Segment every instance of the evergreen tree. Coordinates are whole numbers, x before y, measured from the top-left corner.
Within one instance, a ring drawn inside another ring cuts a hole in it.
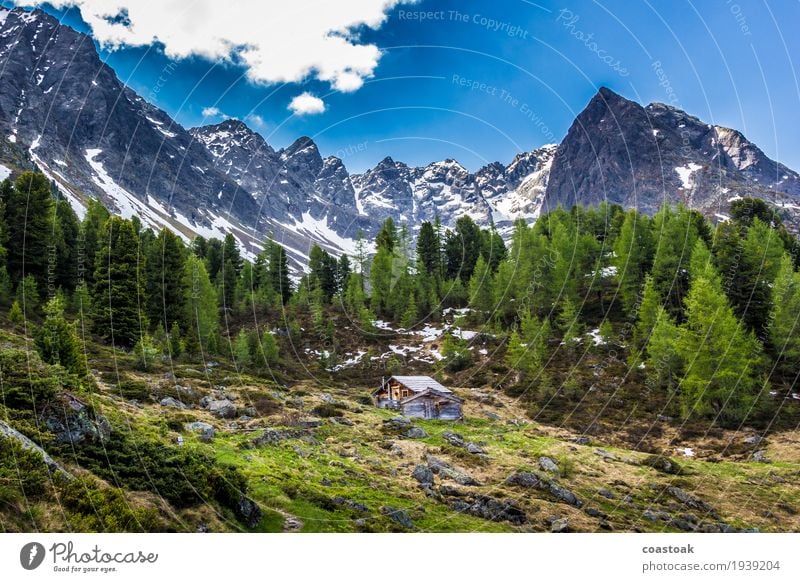
[[[242,368],[248,367],[251,363],[250,354],[250,350],[247,332],[242,328],[237,335],[233,343],[233,358],[235,361],[237,368],[241,371]]]
[[[77,257],[77,273],[78,281],[85,281],[89,289],[94,288],[94,272],[96,261],[96,254],[103,244],[102,238],[102,231],[110,215],[106,208],[97,199],[90,199],[87,205],[86,213],[80,227],[79,238],[79,245]]]
[[[82,376],[86,374],[87,368],[84,356],[80,348],[74,324],[68,323],[64,316],[63,299],[57,295],[48,302],[44,308],[45,318],[43,325],[38,329],[35,335],[35,341],[36,347],[43,361],[52,364],[59,364],[69,371]]]
[[[797,373],[797,364],[800,360],[800,273],[796,272],[792,261],[788,255],[784,255],[772,291],[772,309],[769,320],[768,335],[771,347],[776,359],[776,366],[778,373],[793,381]]]
[[[688,289],[688,269],[692,251],[699,236],[694,220],[685,207],[679,206],[676,213],[665,205],[656,215],[652,222],[654,243],[656,248],[651,272],[656,290],[664,302],[665,307],[671,314],[682,316],[684,298]]]
[[[78,242],[80,234],[80,225],[77,217],[69,203],[65,199],[60,199],[55,204],[54,235],[53,239],[55,250],[55,267],[54,271],[55,285],[70,292],[74,289],[78,281]]]
[[[184,266],[184,287],[187,291],[187,297],[184,304],[185,314],[182,319],[187,322],[186,334],[184,334],[186,351],[190,353],[204,352],[209,351],[213,353],[216,349],[219,323],[217,295],[206,271],[204,261],[191,254],[187,259]]]
[[[285,248],[281,245],[271,240],[268,246],[269,250],[269,278],[272,289],[281,299],[283,304],[287,303],[292,293],[292,284],[289,275],[288,262]]]
[[[759,372],[761,360],[761,347],[753,335],[743,330],[722,290],[719,278],[716,274],[712,276],[700,276],[693,279],[686,301],[686,323],[681,332],[677,352],[685,363],[686,369],[680,388],[682,409],[685,416],[694,413],[701,415],[716,414],[725,422],[737,422],[742,420],[754,401],[760,387]]]
[[[263,361],[267,367],[273,366],[279,361],[279,346],[274,336],[269,331],[265,331],[262,337],[261,344],[261,353]]]
[[[646,346],[650,336],[658,319],[659,310],[662,306],[661,299],[656,291],[652,276],[646,275],[645,280],[641,303],[638,307],[637,319],[633,330],[633,334],[630,357],[632,365],[635,365]]]
[[[22,308],[24,314],[26,318],[31,317],[36,311],[40,304],[40,296],[36,279],[31,275],[27,275],[19,282],[16,293],[16,300]]]
[[[645,365],[650,383],[655,386],[668,390],[671,395],[677,388],[683,368],[683,361],[678,345],[681,338],[681,331],[667,312],[661,305],[656,305],[655,316],[652,327],[647,337],[647,356]]]
[[[49,250],[52,239],[52,216],[53,201],[49,182],[42,173],[24,172],[16,181],[13,189],[9,192],[5,207],[5,223],[7,230],[7,269],[13,283],[17,283],[26,275],[32,275],[41,289],[46,289],[48,284],[47,278],[48,262],[52,259]]]
[[[441,252],[439,240],[432,223],[426,221],[421,224],[416,247],[418,267],[420,271],[430,275],[438,275],[441,271]]]
[[[376,244],[377,250],[386,250],[390,252],[393,252],[398,241],[397,230],[394,222],[391,217],[385,218],[385,220],[376,238]]]
[[[653,258],[652,233],[648,218],[641,215],[635,210],[631,210],[626,213],[617,241],[614,246],[614,265],[617,269],[617,279],[619,283],[619,294],[624,308],[627,313],[632,313],[638,301],[646,273],[650,270]]]
[[[469,298],[470,306],[475,310],[484,314],[490,313],[493,308],[493,299],[492,278],[489,264],[485,261],[482,255],[478,257],[472,276],[469,283]]]
[[[168,336],[169,340],[170,354],[171,358],[177,358],[182,354],[184,348],[180,328],[177,321],[173,321]]]
[[[145,274],[145,287],[147,299],[147,314],[151,323],[161,322],[165,329],[174,322],[185,328],[185,304],[187,291],[184,285],[184,263],[186,254],[184,245],[178,236],[166,228],[161,230],[153,242],[149,244],[146,251]]]
[[[221,261],[224,269],[224,264],[230,261],[235,269],[237,276],[240,274],[243,263],[235,237],[231,233],[227,233],[224,239],[222,251]]]
[[[104,225],[100,239],[102,243],[96,254],[92,303],[94,308],[93,325],[95,333],[108,340],[112,340],[115,344],[130,347],[135,344],[143,328],[143,314],[140,314],[139,305],[142,294],[142,288],[139,269],[138,238],[131,222],[118,217],[111,217]]]

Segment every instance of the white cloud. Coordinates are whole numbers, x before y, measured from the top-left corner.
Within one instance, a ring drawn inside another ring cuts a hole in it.
[[[356,91],[374,72],[381,55],[377,45],[361,43],[357,30],[362,26],[379,29],[386,20],[388,11],[398,4],[414,3],[419,0],[348,0],[344,2],[325,0],[193,0],[49,0],[57,8],[78,7],[98,42],[110,49],[123,46],[148,46],[157,42],[162,44],[167,55],[176,59],[197,56],[214,61],[236,62],[244,66],[251,81],[268,83],[299,82],[311,78],[329,82],[333,88],[345,92]],[[36,5],[44,2],[20,0],[17,4]]]
[[[318,114],[324,112],[326,108],[326,106],[323,100],[308,92],[305,92],[294,97],[289,104],[288,109],[297,115],[309,115]]]
[[[203,117],[221,117],[227,120],[228,116],[222,112],[219,108],[212,106],[210,107],[205,107],[202,111]]]
[[[245,117],[245,121],[249,122],[251,125],[257,129],[261,129],[266,125],[263,117],[257,114],[250,113]]]

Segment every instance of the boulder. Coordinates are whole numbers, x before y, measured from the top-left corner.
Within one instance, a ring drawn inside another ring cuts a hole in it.
[[[433,485],[434,481],[434,475],[432,471],[429,467],[425,465],[419,464],[415,468],[412,473],[412,477],[418,481],[421,485],[425,486],[429,486]]]
[[[208,403],[207,408],[211,414],[219,418],[234,418],[236,415],[236,406],[227,398],[225,399],[217,400],[213,400]]]
[[[383,425],[385,429],[401,432],[405,431],[411,428],[412,422],[407,418],[399,415],[383,421]]]
[[[466,449],[468,453],[479,455],[487,455],[486,451],[478,445],[474,443],[466,443]]]
[[[463,486],[480,486],[479,482],[464,472],[435,457],[428,455],[426,459],[428,466],[434,474],[436,474],[443,478],[448,478]]]
[[[237,515],[242,522],[249,528],[252,529],[258,526],[263,516],[263,512],[256,502],[245,496],[241,496],[237,505]]]
[[[460,447],[465,447],[466,443],[462,435],[460,435],[451,431],[446,431],[441,434],[443,439],[453,446]]]
[[[172,397],[165,397],[160,401],[160,405],[164,407],[176,408],[181,410],[186,409],[186,405]]]
[[[403,434],[408,438],[413,439],[418,439],[427,438],[428,434],[422,428],[418,427],[412,427]]]
[[[77,398],[65,392],[59,397],[59,401],[46,407],[41,414],[42,421],[49,431],[55,435],[55,442],[59,444],[80,444],[84,442],[107,442],[111,435],[111,426],[109,422],[104,416],[96,414],[92,408]]]
[[[57,473],[70,480],[75,478],[58,463],[54,460],[40,447],[24,435],[1,420],[0,421],[0,438],[16,440],[23,449],[34,452],[41,456],[44,463],[52,475]]]
[[[767,457],[765,450],[757,450],[752,456],[752,460],[756,462],[764,463],[768,463],[771,461]]]
[[[476,495],[472,494],[464,498],[458,498],[450,503],[451,508],[461,513],[466,513],[484,519],[497,522],[507,521],[515,525],[521,525],[527,521],[527,517],[523,510],[518,506],[514,500],[509,500],[499,499],[485,495]]]
[[[744,443],[748,445],[759,445],[763,441],[763,437],[756,435],[749,437],[744,440]]]
[[[518,472],[513,474],[506,479],[506,484],[528,488],[535,488],[548,492],[561,501],[578,508],[582,507],[583,503],[573,492],[557,483],[551,479],[539,474],[531,472]]]
[[[557,462],[550,458],[545,456],[543,456],[538,459],[538,464],[541,469],[549,473],[559,473],[559,468]]]
[[[410,530],[415,529],[415,527],[408,513],[404,510],[386,506],[381,507],[381,512],[403,528]]]
[[[688,507],[698,510],[716,517],[716,512],[712,506],[698,498],[675,486],[668,486],[665,490],[666,493]]]
[[[570,524],[568,518],[560,518],[553,521],[551,525],[551,533],[567,533],[571,531]]]
[[[198,432],[202,441],[205,442],[209,442],[215,435],[215,428],[209,423],[197,421],[185,424],[185,430],[193,432]]]

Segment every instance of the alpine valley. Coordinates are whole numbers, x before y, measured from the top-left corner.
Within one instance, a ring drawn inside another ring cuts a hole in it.
[[[56,183],[81,217],[88,197],[97,197],[112,211],[129,218],[134,215],[156,229],[166,225],[187,240],[197,234],[220,237],[232,232],[248,257],[253,257],[269,234],[286,247],[294,264],[306,265],[310,246],[317,243],[334,254],[353,253],[357,231],[373,236],[387,216],[413,229],[437,216],[445,226],[453,226],[458,216],[469,215],[483,228],[493,224],[506,236],[517,218],[534,221],[543,210],[605,200],[652,214],[663,203],[683,202],[716,220],[725,220],[730,202],[746,195],[762,198],[775,207],[791,230],[800,225],[800,175],[768,157],[736,130],[710,125],[678,109],[657,102],[644,107],[602,87],[576,119],[561,143],[518,154],[508,165],[496,161],[471,173],[452,158],[415,168],[388,157],[363,174],[350,174],[340,158],[322,156],[312,138],[301,137],[288,147],[276,150],[242,121],[231,119],[218,124],[186,129],[126,86],[98,56],[93,40],[42,12],[3,9],[0,13],[0,155],[4,175],[36,167]]]

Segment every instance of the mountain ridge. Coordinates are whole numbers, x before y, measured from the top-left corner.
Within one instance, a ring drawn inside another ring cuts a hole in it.
[[[99,57],[92,40],[39,10],[0,9],[0,135],[0,160],[18,167],[36,165],[63,191],[80,215],[87,196],[96,196],[121,215],[138,215],[146,226],[172,228],[184,237],[236,235],[246,254],[254,255],[269,235],[285,245],[295,263],[302,266],[313,243],[337,254],[353,252],[358,230],[373,235],[387,216],[414,229],[423,221],[438,218],[448,227],[467,214],[483,226],[493,225],[508,234],[515,219],[536,220],[540,213],[558,206],[589,205],[606,201],[652,213],[665,202],[683,202],[723,221],[731,201],[743,196],[757,196],[776,206],[794,231],[800,224],[800,174],[771,159],[737,130],[709,124],[666,104],[640,105],[602,86],[574,121],[560,143],[517,154],[510,163],[492,162],[471,173],[453,158],[413,167],[388,156],[364,172],[350,174],[341,158],[322,155],[312,137],[302,136],[284,148],[276,149],[243,121],[233,119],[187,129],[127,87]]]

